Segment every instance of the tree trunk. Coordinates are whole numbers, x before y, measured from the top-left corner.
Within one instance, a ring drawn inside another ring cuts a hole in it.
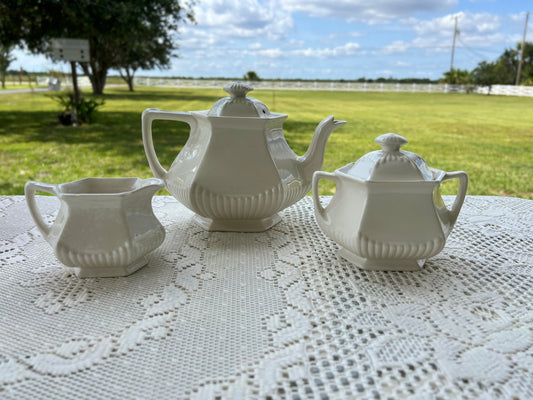
[[[121,78],[127,83],[129,91],[134,92],[133,80],[135,71],[133,68],[130,73],[130,71],[129,67],[125,67],[124,69],[125,73],[125,76],[121,69],[119,70]]]
[[[85,74],[89,77],[92,87],[94,95],[102,95],[106,83],[108,67],[100,65],[92,61],[89,63],[80,63]]]

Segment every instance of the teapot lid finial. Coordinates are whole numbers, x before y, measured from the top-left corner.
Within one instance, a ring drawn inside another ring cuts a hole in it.
[[[224,87],[224,90],[230,95],[232,99],[237,98],[245,98],[248,92],[252,91],[253,87],[243,82],[231,82]]]
[[[265,104],[258,100],[246,96],[247,93],[254,89],[248,83],[238,82],[232,82],[224,86],[224,90],[231,95],[229,97],[225,97],[217,100],[208,112],[208,115],[214,117],[242,117],[265,118],[269,118],[271,114]]]

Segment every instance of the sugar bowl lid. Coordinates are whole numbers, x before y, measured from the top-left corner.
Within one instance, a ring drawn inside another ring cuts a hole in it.
[[[270,112],[264,103],[256,99],[245,96],[250,91],[254,89],[251,86],[243,82],[231,82],[224,87],[224,90],[230,94],[230,97],[225,97],[216,101],[208,113],[209,116],[232,117],[253,117],[266,118],[270,116]]]
[[[405,138],[393,133],[390,133],[379,136],[374,141],[382,146],[382,150],[373,151],[363,156],[359,160],[340,169],[340,171],[351,176],[364,181],[410,181],[433,180],[433,175],[430,169],[422,158],[416,154],[408,151],[400,150],[400,147],[408,142]]]

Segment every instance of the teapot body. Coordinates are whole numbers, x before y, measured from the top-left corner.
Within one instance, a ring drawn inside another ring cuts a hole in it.
[[[341,169],[332,174],[316,171],[313,182],[313,191],[316,219],[323,232],[340,246],[339,255],[363,269],[374,270],[410,271],[422,269],[426,259],[439,253],[444,247],[448,236],[452,229],[466,193],[466,174],[461,175],[461,188],[451,212],[445,207],[439,192],[440,185],[443,180],[458,177],[452,174],[449,176],[442,171],[431,169],[435,179],[427,181],[410,181],[384,182],[363,181],[343,173]],[[323,178],[335,181],[338,189],[328,206],[322,208],[319,197],[314,194],[318,187],[318,181]]]
[[[26,197],[31,214],[43,236],[53,249],[58,260],[65,265],[72,268],[79,277],[104,277],[128,275],[147,264],[146,255],[160,245],[165,237],[165,230],[153,213],[151,203],[153,194],[164,186],[160,179],[116,178],[87,178],[82,180],[56,185],[45,184],[37,182],[28,182],[25,187]],[[35,203],[34,196],[35,191],[44,191],[55,195],[61,200],[57,216],[51,225],[46,224],[42,219]]]
[[[299,200],[309,192],[311,185],[311,176],[306,178],[303,174],[298,157],[289,147],[282,132],[282,126],[287,115],[273,113],[267,118],[224,117],[210,116],[204,111],[185,113],[148,110],[143,113],[143,141],[154,175],[164,180],[167,189],[177,200],[196,213],[195,219],[204,229],[214,231],[264,231],[282,220],[277,213]],[[158,118],[184,120],[184,113],[191,118],[186,120],[191,128],[188,140],[168,170],[158,169],[156,159],[151,142],[151,119]]]
[[[197,119],[198,132],[191,132],[190,138],[173,163],[165,177],[165,181],[169,192],[190,209],[197,214],[196,220],[208,230],[264,230],[279,221],[277,213],[302,197],[310,190],[310,184],[305,188],[295,163],[296,156],[288,146],[282,134],[282,124],[287,115],[282,115],[273,119],[249,119],[245,124],[232,118],[211,117],[199,112],[193,114]]]

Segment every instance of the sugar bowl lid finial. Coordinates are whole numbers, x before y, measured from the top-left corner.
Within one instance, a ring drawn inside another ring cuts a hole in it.
[[[382,150],[379,150],[368,153],[355,162],[340,170],[360,180],[367,181],[404,181],[433,180],[433,175],[430,169],[422,158],[418,155],[414,153],[400,149],[404,144],[408,143],[407,139],[392,132],[376,137],[375,142],[382,146]]]
[[[400,147],[409,142],[408,140],[401,136],[393,133],[388,133],[377,137],[374,141],[382,146],[383,150],[386,152],[400,152]]]

